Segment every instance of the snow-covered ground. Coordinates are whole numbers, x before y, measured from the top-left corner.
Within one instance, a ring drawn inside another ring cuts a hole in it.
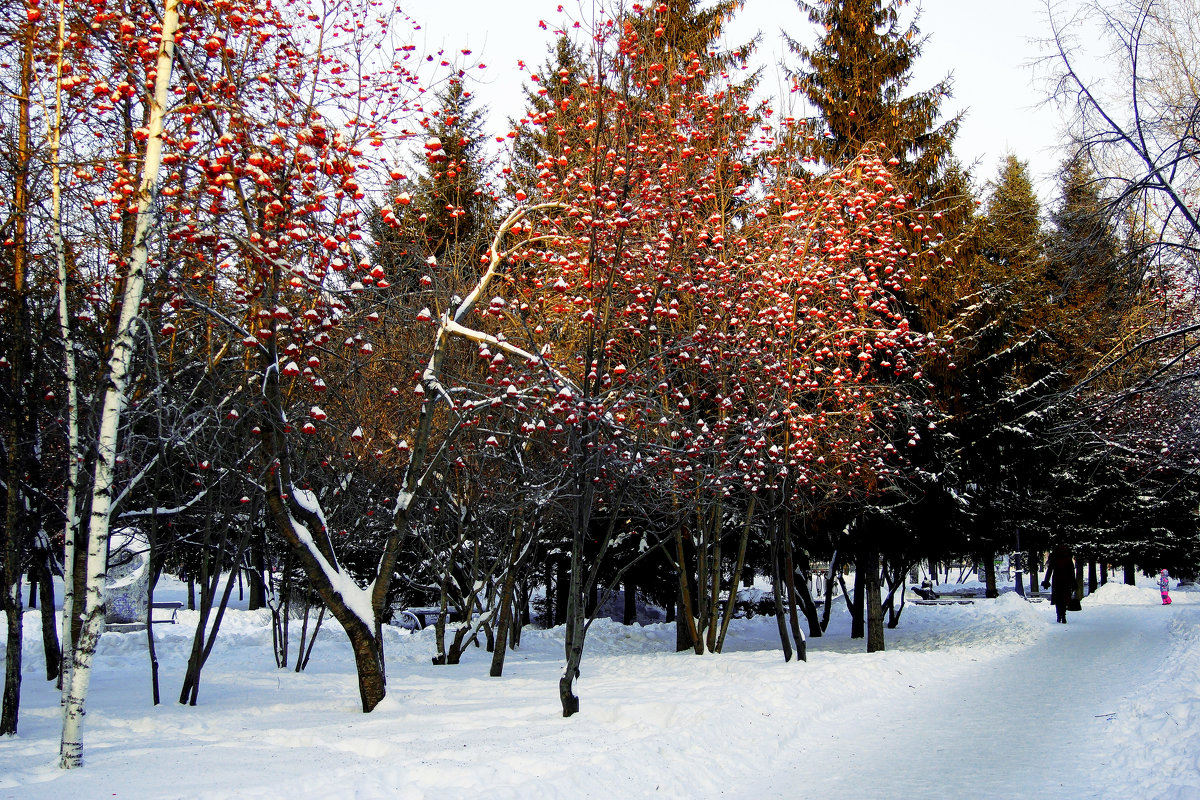
[[[849,620],[840,601],[827,636],[810,640],[808,663],[783,663],[773,619],[738,620],[722,655],[676,654],[673,625],[632,626],[600,621],[590,631],[579,686],[583,711],[563,720],[556,696],[564,631],[525,629],[522,649],[508,655],[503,678],[488,678],[489,654],[472,648],[459,666],[432,666],[433,632],[386,631],[389,695],[371,715],[361,714],[348,644],[336,626],[323,628],[307,672],[275,669],[266,613],[230,611],[202,680],[198,707],[176,704],[196,612],[180,612],[180,625],[157,625],[164,704],[151,705],[145,633],[105,633],[97,657],[85,728],[85,768],[67,773],[56,768],[60,720],[57,694],[44,679],[36,615],[28,614],[20,735],[0,740],[0,798],[533,798],[658,798],[774,797],[935,798],[976,797],[1200,799],[1200,594],[1176,589],[1172,606],[1162,607],[1155,588],[1108,584],[1062,627],[1046,603],[1029,603],[1012,594],[970,605],[906,606],[899,629],[887,631],[887,652],[868,655],[848,634]],[[172,588],[159,586],[155,599],[170,599]]]

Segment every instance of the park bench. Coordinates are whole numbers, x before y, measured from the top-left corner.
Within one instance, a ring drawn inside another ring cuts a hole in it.
[[[156,611],[170,612],[153,618],[154,622],[159,623],[169,623],[173,624],[177,623],[177,612],[183,608],[182,602],[176,601],[165,601],[159,602],[157,601],[152,603],[152,614]]]
[[[946,597],[948,598],[924,599],[917,599],[908,601],[916,605],[962,605],[971,604],[975,603],[974,599],[962,598],[956,598]]]

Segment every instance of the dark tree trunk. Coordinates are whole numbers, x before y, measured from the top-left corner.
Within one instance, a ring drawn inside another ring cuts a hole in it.
[[[553,579],[553,569],[550,560],[546,559],[543,563],[544,582],[545,590],[544,594],[545,600],[545,608],[543,620],[543,627],[548,628],[553,627],[555,623],[555,583]]]
[[[851,615],[851,639],[864,638],[865,634],[865,627],[863,610],[866,587],[864,568],[864,556],[860,550],[855,566],[855,577],[852,596],[849,608]]]
[[[596,614],[598,603],[598,586],[594,585],[588,589],[585,611],[585,616],[591,617]]]
[[[1135,565],[1132,561],[1128,561],[1123,565],[1124,571],[1124,583],[1127,585],[1136,585],[1135,574]]]
[[[982,555],[985,575],[985,597],[990,598],[994,598],[998,597],[997,579],[995,565],[995,550],[989,550]]]
[[[83,616],[82,611],[86,595],[87,577],[86,556],[89,546],[89,535],[88,526],[85,521],[90,517],[90,496],[85,501],[85,505],[79,517],[81,523],[77,525],[74,533],[75,553],[73,574],[71,578],[73,582],[73,591],[75,612],[71,621],[72,629],[71,643],[77,643],[81,634],[83,623]],[[68,652],[63,654],[65,659],[72,659],[75,654]]]
[[[555,585],[555,606],[554,625],[561,625],[567,622],[567,604],[570,587],[569,577],[570,567],[568,560],[560,559],[558,566],[558,573]]]
[[[225,529],[221,533],[216,550],[216,558],[210,563],[207,553],[202,563],[201,610],[179,700],[181,704],[196,705],[202,670],[214,646],[224,614],[231,596],[236,570],[236,566],[230,573],[210,627],[208,623],[222,572],[221,556],[224,552],[229,530]],[[231,564],[239,564],[248,542],[249,530],[239,538]],[[205,543],[206,549],[210,543],[206,529]],[[204,574],[211,571],[212,575]]]
[[[677,593],[676,600],[672,605],[676,634],[676,652],[693,649],[696,644],[692,634],[692,627],[687,620],[690,612],[684,602],[684,592],[685,582],[680,578],[677,582]]]
[[[637,620],[637,604],[636,600],[637,586],[635,579],[627,575],[624,580],[623,624],[628,625],[634,624]]]
[[[860,570],[865,573],[866,639],[867,653],[880,652],[884,650],[884,628],[883,611],[881,602],[879,552],[872,547],[864,553]]]
[[[795,576],[796,576],[793,551],[790,536],[790,526],[785,522],[783,533],[784,537],[785,551],[784,575],[788,596],[788,613],[791,630],[796,649],[796,656],[799,661],[807,661],[806,641],[800,628],[797,610],[797,593]]]
[[[5,680],[0,718],[0,735],[16,735],[19,712],[22,652],[23,604],[21,594],[21,557],[28,524],[28,515],[23,486],[28,479],[25,467],[25,454],[32,444],[32,393],[27,383],[34,340],[29,318],[27,269],[28,233],[31,203],[28,188],[29,171],[33,163],[31,147],[31,105],[33,101],[33,70],[36,41],[34,27],[31,23],[10,30],[10,36],[21,41],[21,62],[17,70],[21,87],[15,92],[9,91],[17,106],[16,120],[8,132],[15,128],[16,146],[9,163],[16,168],[11,186],[12,212],[6,222],[6,266],[11,263],[12,271],[4,275],[6,348],[12,361],[7,367],[9,384],[4,435],[5,449],[6,511],[0,553],[3,563],[0,607],[6,612],[7,623]],[[5,143],[11,148],[12,139],[8,138]]]
[[[265,534],[265,530],[256,530],[252,536],[252,541],[250,547],[250,559],[251,567],[246,570],[246,577],[249,588],[248,610],[257,610],[266,607],[266,595],[265,576],[267,575]]]
[[[833,597],[835,586],[840,584],[840,576],[839,572],[841,568],[839,553],[835,551],[831,561],[826,583],[824,601],[820,623],[822,632],[827,630],[831,618]]]
[[[1029,596],[1037,594],[1039,588],[1038,573],[1038,568],[1040,555],[1037,551],[1031,550],[1028,555],[1029,557],[1028,563],[1029,573]]]
[[[583,560],[584,533],[586,526],[587,513],[582,507],[582,499],[576,499],[580,506],[576,510],[577,517],[574,522],[572,550],[568,572],[568,594],[564,609],[566,613],[565,648],[565,662],[564,671],[559,683],[559,694],[563,717],[571,717],[580,710],[580,699],[574,692],[574,682],[579,676],[586,630],[584,584],[583,573],[584,569]]]
[[[46,678],[49,682],[59,678],[62,659],[55,608],[54,590],[50,565],[51,554],[41,550],[37,555],[38,563],[36,567],[40,604],[43,647],[45,656]]]
[[[6,516],[4,527],[2,583],[0,605],[5,610],[7,623],[5,674],[2,705],[0,712],[0,735],[16,735],[19,713],[23,636],[23,617],[24,607],[21,586],[23,574],[20,568],[24,520],[22,510],[24,504],[20,487],[23,470],[20,445],[20,410],[13,408],[5,443],[8,450],[6,464]],[[13,359],[12,372],[19,375],[24,358],[19,352]],[[14,388],[14,392],[22,391],[23,386],[18,384]]]
[[[9,595],[5,605],[7,624],[5,675],[2,708],[0,715],[0,736],[16,734],[19,714],[20,685],[21,679],[22,618],[23,608],[18,575],[15,586],[6,585],[2,589]]]
[[[1082,559],[1077,559],[1075,567],[1076,571],[1075,578],[1077,597],[1080,601],[1085,597],[1085,566]]]
[[[1088,566],[1088,595],[1092,594],[1096,591],[1098,584],[1097,565],[1095,561],[1089,561]]]
[[[791,662],[793,655],[793,651],[787,625],[783,600],[784,583],[781,577],[781,570],[780,563],[781,555],[778,544],[778,526],[773,524],[772,529],[770,553],[772,570],[771,577],[774,611],[785,662]]]
[[[530,624],[530,591],[527,577],[517,580],[513,600],[514,604],[512,623],[510,627],[509,648],[515,649],[520,647],[523,627]]]
[[[808,574],[805,572],[804,579],[797,582],[799,606],[809,625],[809,636],[814,638],[821,637],[823,632],[815,601],[812,596],[808,581]]]
[[[515,590],[519,568],[521,563],[520,559],[523,535],[523,519],[519,516],[513,526],[513,542],[508,561],[506,574],[499,597],[500,611],[493,650],[493,656],[489,673],[491,677],[502,677],[505,654],[508,648],[509,629],[512,623]]]
[[[355,657],[361,702],[364,712],[370,712],[384,697],[386,693],[385,679],[379,645],[370,628],[351,614],[352,620],[339,620],[349,637]]]
[[[464,622],[456,628],[454,637],[447,651],[445,658],[444,663],[448,665],[456,665],[460,663],[462,653],[465,648],[466,643],[464,642],[466,635],[471,627],[469,623]]]

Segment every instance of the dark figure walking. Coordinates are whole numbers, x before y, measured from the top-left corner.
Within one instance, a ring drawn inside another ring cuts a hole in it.
[[[1072,555],[1066,544],[1057,544],[1048,559],[1042,587],[1051,589],[1051,601],[1056,609],[1058,623],[1066,624],[1066,612],[1076,585],[1075,567]]]

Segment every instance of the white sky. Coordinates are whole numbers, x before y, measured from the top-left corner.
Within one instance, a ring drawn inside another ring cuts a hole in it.
[[[961,161],[970,166],[980,183],[993,178],[1003,156],[1010,152],[1029,163],[1043,199],[1053,195],[1052,177],[1063,154],[1057,150],[1060,125],[1056,110],[1042,105],[1045,96],[1044,71],[1032,67],[1040,52],[1036,41],[1047,35],[1044,0],[923,0],[920,30],[929,37],[922,57],[915,66],[912,88],[924,89],[951,73],[954,84],[953,97],[947,102],[947,113],[967,111],[955,149]],[[449,54],[468,47],[488,68],[471,72],[484,83],[476,88],[490,115],[493,132],[504,133],[506,118],[522,113],[522,73],[516,69],[518,58],[533,67],[542,64],[552,34],[537,27],[541,18],[552,25],[561,18],[554,0],[411,0],[404,9],[424,26],[416,42],[426,52],[445,48]],[[758,31],[764,33],[757,60],[768,67],[763,83],[766,92],[778,94],[777,64],[787,51],[778,32],[785,27],[793,38],[812,42],[816,31],[791,0],[749,0],[729,32],[729,44],[741,43]],[[579,8],[573,0],[566,0],[566,8]]]

